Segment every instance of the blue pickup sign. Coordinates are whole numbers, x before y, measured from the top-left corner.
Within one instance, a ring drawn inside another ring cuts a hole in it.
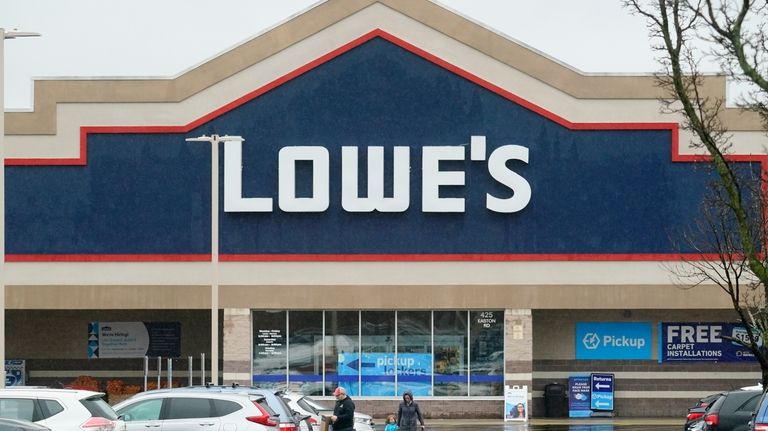
[[[614,374],[600,374],[594,373],[590,375],[591,385],[591,404],[590,408],[593,410],[608,411],[614,411]]]

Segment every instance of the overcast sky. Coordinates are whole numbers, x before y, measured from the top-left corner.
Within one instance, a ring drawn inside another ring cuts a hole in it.
[[[43,33],[43,37],[5,41],[5,110],[31,109],[32,77],[96,77],[119,76],[160,77],[174,76],[260,33],[317,4],[316,0],[137,0],[126,1],[105,0],[0,0],[0,27]],[[649,73],[657,70],[650,48],[644,21],[623,9],[619,0],[440,0],[440,4],[579,70],[592,73]]]

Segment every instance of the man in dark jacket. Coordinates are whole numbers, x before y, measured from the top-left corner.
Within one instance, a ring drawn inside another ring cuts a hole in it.
[[[354,431],[354,419],[355,405],[347,395],[345,389],[341,387],[337,387],[333,394],[337,399],[331,419],[331,422],[333,427],[333,431]]]
[[[400,403],[398,411],[398,417],[397,422],[399,431],[417,431],[417,421],[420,423],[421,429],[425,429],[424,420],[418,404],[413,401],[413,396],[411,391],[405,391],[403,395],[403,402]]]

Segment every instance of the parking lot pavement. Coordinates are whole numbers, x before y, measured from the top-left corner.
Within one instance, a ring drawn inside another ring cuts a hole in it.
[[[470,420],[466,419],[458,420],[437,420],[427,421],[426,431],[449,431],[464,430],[487,431],[595,431],[682,431],[684,420],[675,418],[611,418],[589,419],[543,419],[532,419],[528,423],[506,422],[499,420]],[[383,430],[383,425],[377,425],[376,430]]]

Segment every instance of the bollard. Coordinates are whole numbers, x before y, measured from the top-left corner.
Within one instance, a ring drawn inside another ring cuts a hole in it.
[[[144,356],[144,377],[143,381],[144,385],[144,391],[146,392],[148,389],[148,382],[149,362],[149,358],[148,356]]]
[[[193,386],[193,358],[192,356],[188,356],[188,382],[189,382],[188,386]]]
[[[167,361],[167,386],[168,388],[172,388],[172,358],[168,358]]]
[[[205,353],[201,353],[201,385],[205,386],[206,382],[205,381]]]

